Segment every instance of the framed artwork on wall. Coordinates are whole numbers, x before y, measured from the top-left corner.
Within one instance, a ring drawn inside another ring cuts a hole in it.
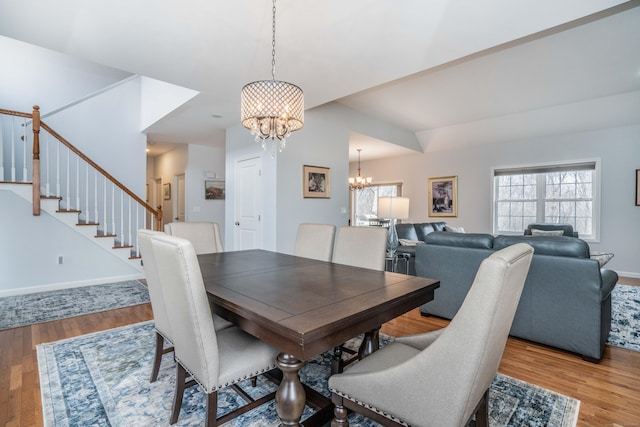
[[[170,200],[171,198],[171,185],[170,183],[167,183],[163,184],[163,196],[164,200]]]
[[[205,200],[225,200],[225,180],[205,180]]]
[[[303,198],[330,198],[330,186],[331,182],[330,173],[330,168],[306,165],[303,165],[303,178],[302,182],[303,188]]]
[[[457,193],[457,176],[451,176],[447,177],[428,178],[429,217],[457,217],[458,208]]]

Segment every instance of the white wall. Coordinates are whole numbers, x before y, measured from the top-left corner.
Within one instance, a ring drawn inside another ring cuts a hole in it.
[[[144,166],[146,159],[146,136],[139,132],[140,122],[140,79],[134,79],[46,118],[45,122],[86,155],[144,200],[145,196],[145,171]]]
[[[188,147],[188,162],[186,176],[186,221],[211,221],[216,222],[220,225],[224,240],[225,204],[225,200],[206,200],[204,192],[205,181],[212,178],[206,178],[206,172],[214,172],[216,175],[216,180],[225,180],[225,150],[222,148],[216,148],[190,144]]]
[[[492,168],[501,166],[596,158],[601,159],[601,216],[600,241],[590,244],[592,250],[612,252],[615,256],[607,267],[627,276],[640,277],[640,240],[637,236],[640,229],[640,207],[634,206],[635,178],[635,169],[640,168],[640,126],[629,126],[582,133],[532,139],[501,144],[477,146],[472,148],[448,151],[430,152],[396,158],[363,162],[361,167],[379,183],[403,181],[403,195],[410,198],[410,217],[406,222],[428,222],[440,219],[428,217],[427,183],[429,177],[458,175],[458,192],[459,214],[457,218],[443,218],[454,226],[463,226],[467,232],[492,233]]]
[[[226,202],[227,236],[225,249],[232,250],[234,196],[232,191],[234,182],[233,172],[235,161],[255,154],[262,156],[263,162],[262,178],[264,243],[263,248],[285,253],[292,253],[298,224],[306,222],[334,224],[338,227],[348,225],[348,209],[349,197],[348,182],[349,170],[348,153],[350,133],[355,132],[380,139],[400,141],[406,147],[420,147],[414,134],[403,129],[382,123],[370,117],[337,103],[331,103],[305,111],[305,124],[303,129],[292,134],[284,151],[272,159],[270,148],[264,153],[248,131],[240,125],[227,129],[227,186],[229,190]],[[303,199],[303,165],[329,167],[331,175],[331,193],[329,199]]]
[[[3,243],[0,247],[0,296],[12,295],[101,283],[108,283],[142,277],[140,273],[113,254],[93,243],[83,236],[70,230],[67,226],[43,211],[40,216],[32,216],[32,205],[13,191],[0,190],[0,239]],[[63,264],[57,264],[57,255],[63,255]]]
[[[163,185],[169,183],[172,188],[170,200],[165,200],[161,197],[159,202],[162,206],[163,214],[163,224],[172,222],[174,217],[173,206],[173,201],[176,194],[174,187],[174,175],[186,174],[188,159],[188,146],[184,144],[168,152],[154,158],[153,163],[152,179],[161,179]],[[149,181],[150,188],[153,188],[151,181]],[[185,181],[185,187],[188,185]]]

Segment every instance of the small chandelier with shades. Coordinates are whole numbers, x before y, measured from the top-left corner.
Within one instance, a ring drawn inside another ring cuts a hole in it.
[[[357,149],[358,153],[358,173],[356,177],[349,177],[349,189],[352,191],[356,190],[360,190],[371,185],[373,178],[371,177],[365,177],[367,178],[361,176],[360,157],[360,153],[363,149]]]
[[[275,79],[276,57],[275,50],[276,6],[273,0],[272,17],[272,79],[252,82],[244,86],[241,93],[241,121],[243,126],[250,130],[256,141],[262,143],[262,148],[266,149],[268,139],[274,140],[278,138],[278,152],[285,148],[286,140],[291,133],[302,128],[304,120],[304,97],[302,89],[296,85]]]

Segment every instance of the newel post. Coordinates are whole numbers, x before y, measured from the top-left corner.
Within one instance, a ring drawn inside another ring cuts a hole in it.
[[[33,153],[32,176],[32,186],[33,192],[32,196],[33,200],[33,216],[40,216],[40,152],[39,143],[40,121],[39,105],[34,105],[33,108],[32,118],[33,140]]]
[[[156,231],[163,231],[163,220],[162,222],[163,216],[162,205],[158,205],[157,208],[158,216],[157,214],[156,221]]]

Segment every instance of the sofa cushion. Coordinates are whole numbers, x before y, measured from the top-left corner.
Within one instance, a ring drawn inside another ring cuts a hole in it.
[[[473,233],[455,233],[439,231],[435,231],[426,236],[425,243],[434,245],[484,249],[490,249],[494,247],[494,240],[493,236],[489,234]]]
[[[531,235],[536,236],[560,236],[564,235],[564,231],[562,230],[547,230],[531,229]]]
[[[400,240],[399,238],[399,244],[402,246],[417,246],[415,245],[422,242],[418,240],[413,240],[405,239],[401,238]]]
[[[558,230],[562,230],[564,236],[573,237],[578,237],[578,233],[574,232],[573,226],[569,224],[563,224],[541,223],[530,223],[524,231],[524,235],[532,235],[532,230],[549,231]]]
[[[574,237],[558,236],[509,236],[501,235],[494,238],[494,249],[498,250],[517,243],[526,243],[532,246],[536,255],[546,255],[570,257],[581,258],[590,258],[590,250],[588,244],[582,240]]]
[[[461,233],[465,233],[465,231],[463,227],[454,227],[447,225],[444,227],[444,231]]]
[[[415,229],[417,234],[417,240],[425,241],[426,236],[435,231],[443,231],[447,223],[445,222],[434,222],[430,223],[420,223],[414,224]]]
[[[396,224],[396,229],[399,239],[412,240],[420,240],[418,237],[413,223],[404,223],[400,224]]]

